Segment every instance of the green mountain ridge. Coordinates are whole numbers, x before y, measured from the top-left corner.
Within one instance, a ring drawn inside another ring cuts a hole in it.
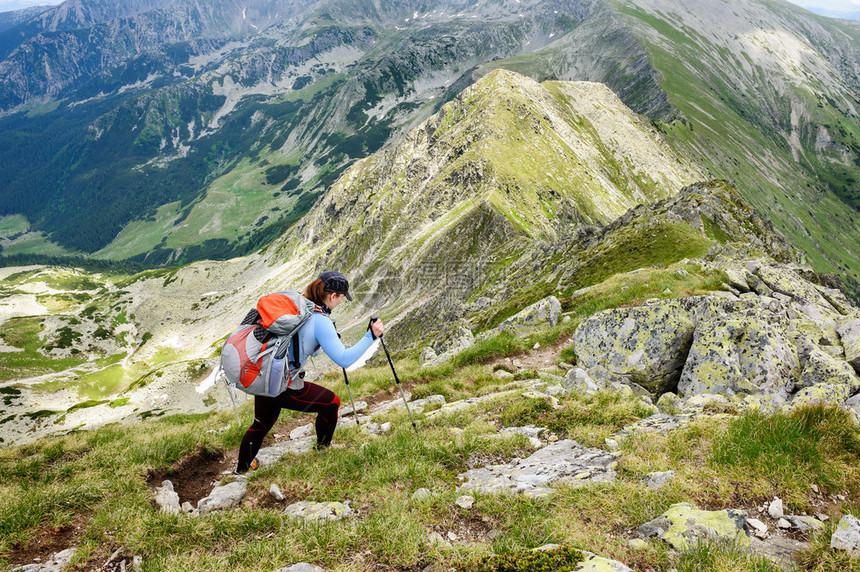
[[[297,20],[289,25],[265,19],[274,5],[260,8],[259,17],[269,24],[250,36],[238,36],[229,49],[218,41],[177,46],[170,64],[139,63],[91,79],[88,87],[73,88],[66,96],[3,118],[0,128],[15,133],[11,153],[2,158],[9,198],[34,185],[46,188],[51,215],[34,215],[36,205],[5,207],[2,212],[29,212],[25,229],[44,229],[106,259],[133,259],[146,264],[181,263],[200,258],[228,258],[267,245],[300,219],[348,165],[413,127],[491,69],[506,68],[540,80],[587,80],[605,83],[632,109],[647,116],[679,154],[690,157],[708,177],[729,179],[805,253],[819,272],[835,271],[856,282],[858,267],[851,246],[857,242],[857,80],[852,71],[858,58],[857,25],[820,18],[782,2],[746,2],[729,6],[717,0],[682,7],[646,1],[435,6],[394,3],[359,9],[348,1],[296,7]],[[0,240],[6,254],[44,251],[49,236],[20,232],[17,226]],[[32,173],[16,166],[24,156],[49,158],[47,166]],[[90,221],[110,212],[110,223]],[[52,139],[46,147],[40,143],[41,132]],[[72,108],[79,119],[65,119]]]
[[[395,144],[353,165],[298,224],[260,254],[222,262],[204,261],[178,268],[147,271],[131,277],[35,267],[10,274],[4,282],[1,335],[6,340],[4,380],[27,395],[19,405],[29,413],[36,402],[56,424],[14,413],[16,439],[65,428],[88,419],[135,419],[134,411],[163,411],[155,396],[171,395],[191,412],[223,405],[224,394],[207,404],[189,383],[213,372],[221,342],[261,294],[286,288],[301,288],[324,268],[341,268],[350,278],[355,301],[340,312],[338,323],[346,338],[362,335],[369,314],[380,313],[392,332],[391,345],[395,351],[417,351],[428,345],[444,351],[463,326],[480,335],[530,304],[552,294],[566,299],[573,292],[644,267],[680,265],[729,243],[750,244],[742,253],[796,262],[801,260],[726,182],[699,184],[693,164],[675,153],[649,121],[631,112],[603,85],[584,82],[538,82],[502,69],[489,74]],[[313,368],[324,371],[331,366],[322,358]]]

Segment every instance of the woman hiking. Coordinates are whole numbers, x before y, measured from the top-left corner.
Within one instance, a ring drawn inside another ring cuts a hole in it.
[[[318,449],[330,446],[337,422],[340,401],[337,395],[322,386],[304,380],[303,370],[282,393],[274,397],[256,395],[254,403],[254,422],[243,437],[240,447],[236,472],[240,474],[258,468],[260,462],[255,458],[265,436],[275,424],[282,409],[317,413],[315,425]],[[321,350],[339,366],[347,368],[361,356],[371,345],[374,339],[383,334],[383,326],[380,320],[373,322],[364,337],[348,349],[342,344],[330,314],[344,299],[351,300],[348,281],[344,275],[336,271],[324,271],[305,288],[304,296],[315,304],[313,315],[298,331],[299,351],[299,363],[304,364],[308,357],[316,355]],[[259,315],[253,309],[242,323],[254,323]],[[288,355],[293,355],[292,341]]]

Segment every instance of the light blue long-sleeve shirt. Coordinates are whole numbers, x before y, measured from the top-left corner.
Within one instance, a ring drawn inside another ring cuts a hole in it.
[[[373,334],[369,331],[353,346],[346,348],[340,340],[332,320],[325,314],[314,311],[311,317],[298,331],[299,341],[299,361],[303,366],[308,358],[317,355],[322,351],[339,366],[346,368],[353,364],[371,345],[373,341]],[[302,379],[294,379],[289,389],[300,389],[305,385]],[[292,343],[291,341],[286,358],[290,360],[294,357]]]

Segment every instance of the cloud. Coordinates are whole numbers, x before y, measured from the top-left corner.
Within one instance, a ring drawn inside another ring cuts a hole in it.
[[[0,0],[0,12],[5,12],[17,10],[33,6],[42,5],[56,5],[61,3],[61,0]]]

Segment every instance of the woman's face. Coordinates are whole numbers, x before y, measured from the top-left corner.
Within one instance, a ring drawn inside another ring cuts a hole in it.
[[[334,310],[345,298],[345,294],[330,292],[325,294],[324,300],[325,304],[330,310]]]

